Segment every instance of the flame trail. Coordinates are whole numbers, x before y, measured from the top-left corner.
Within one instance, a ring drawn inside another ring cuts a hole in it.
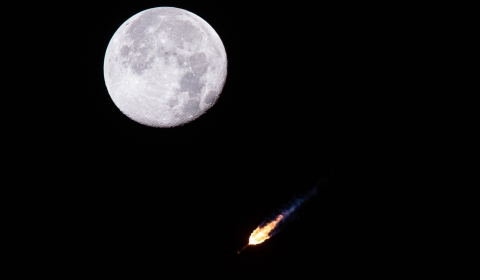
[[[275,219],[263,223],[253,231],[249,239],[249,243],[242,248],[242,249],[237,252],[239,254],[250,245],[256,245],[262,243],[266,240],[273,236],[274,234],[278,232],[278,226],[281,222],[286,220],[301,204],[312,196],[316,194],[316,188],[315,188],[307,194],[302,197],[297,199],[284,210],[279,214],[277,215]]]

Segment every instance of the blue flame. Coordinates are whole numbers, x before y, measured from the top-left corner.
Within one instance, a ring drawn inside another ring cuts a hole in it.
[[[279,223],[282,224],[287,221],[291,214],[300,206],[306,201],[316,194],[316,188],[313,188],[311,191],[300,197],[296,198],[284,208],[283,209],[279,214],[275,215],[275,217],[278,217],[278,215],[283,215],[283,220]],[[279,232],[280,228],[278,227],[269,234],[270,237],[274,235]],[[268,223],[274,219],[269,219],[269,220],[261,224],[264,225]]]

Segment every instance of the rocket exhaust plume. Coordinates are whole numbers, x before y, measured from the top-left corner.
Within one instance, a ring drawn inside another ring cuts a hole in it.
[[[239,255],[243,250],[252,245],[256,245],[262,243],[271,237],[278,232],[278,225],[282,222],[286,221],[290,216],[301,204],[307,200],[312,196],[316,194],[316,188],[300,198],[295,199],[293,203],[290,204],[283,210],[273,219],[264,222],[252,232],[249,239],[249,243],[237,252]]]

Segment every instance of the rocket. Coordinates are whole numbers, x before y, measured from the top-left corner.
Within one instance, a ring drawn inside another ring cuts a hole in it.
[[[251,245],[249,244],[246,245],[236,253],[240,254],[244,249],[245,249]]]

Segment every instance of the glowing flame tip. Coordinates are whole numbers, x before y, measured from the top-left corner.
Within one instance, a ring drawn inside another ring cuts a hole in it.
[[[256,245],[262,243],[266,240],[270,238],[273,231],[277,226],[278,224],[284,217],[281,213],[280,215],[278,215],[276,219],[270,222],[265,225],[261,226],[254,230],[249,239],[249,245]]]

